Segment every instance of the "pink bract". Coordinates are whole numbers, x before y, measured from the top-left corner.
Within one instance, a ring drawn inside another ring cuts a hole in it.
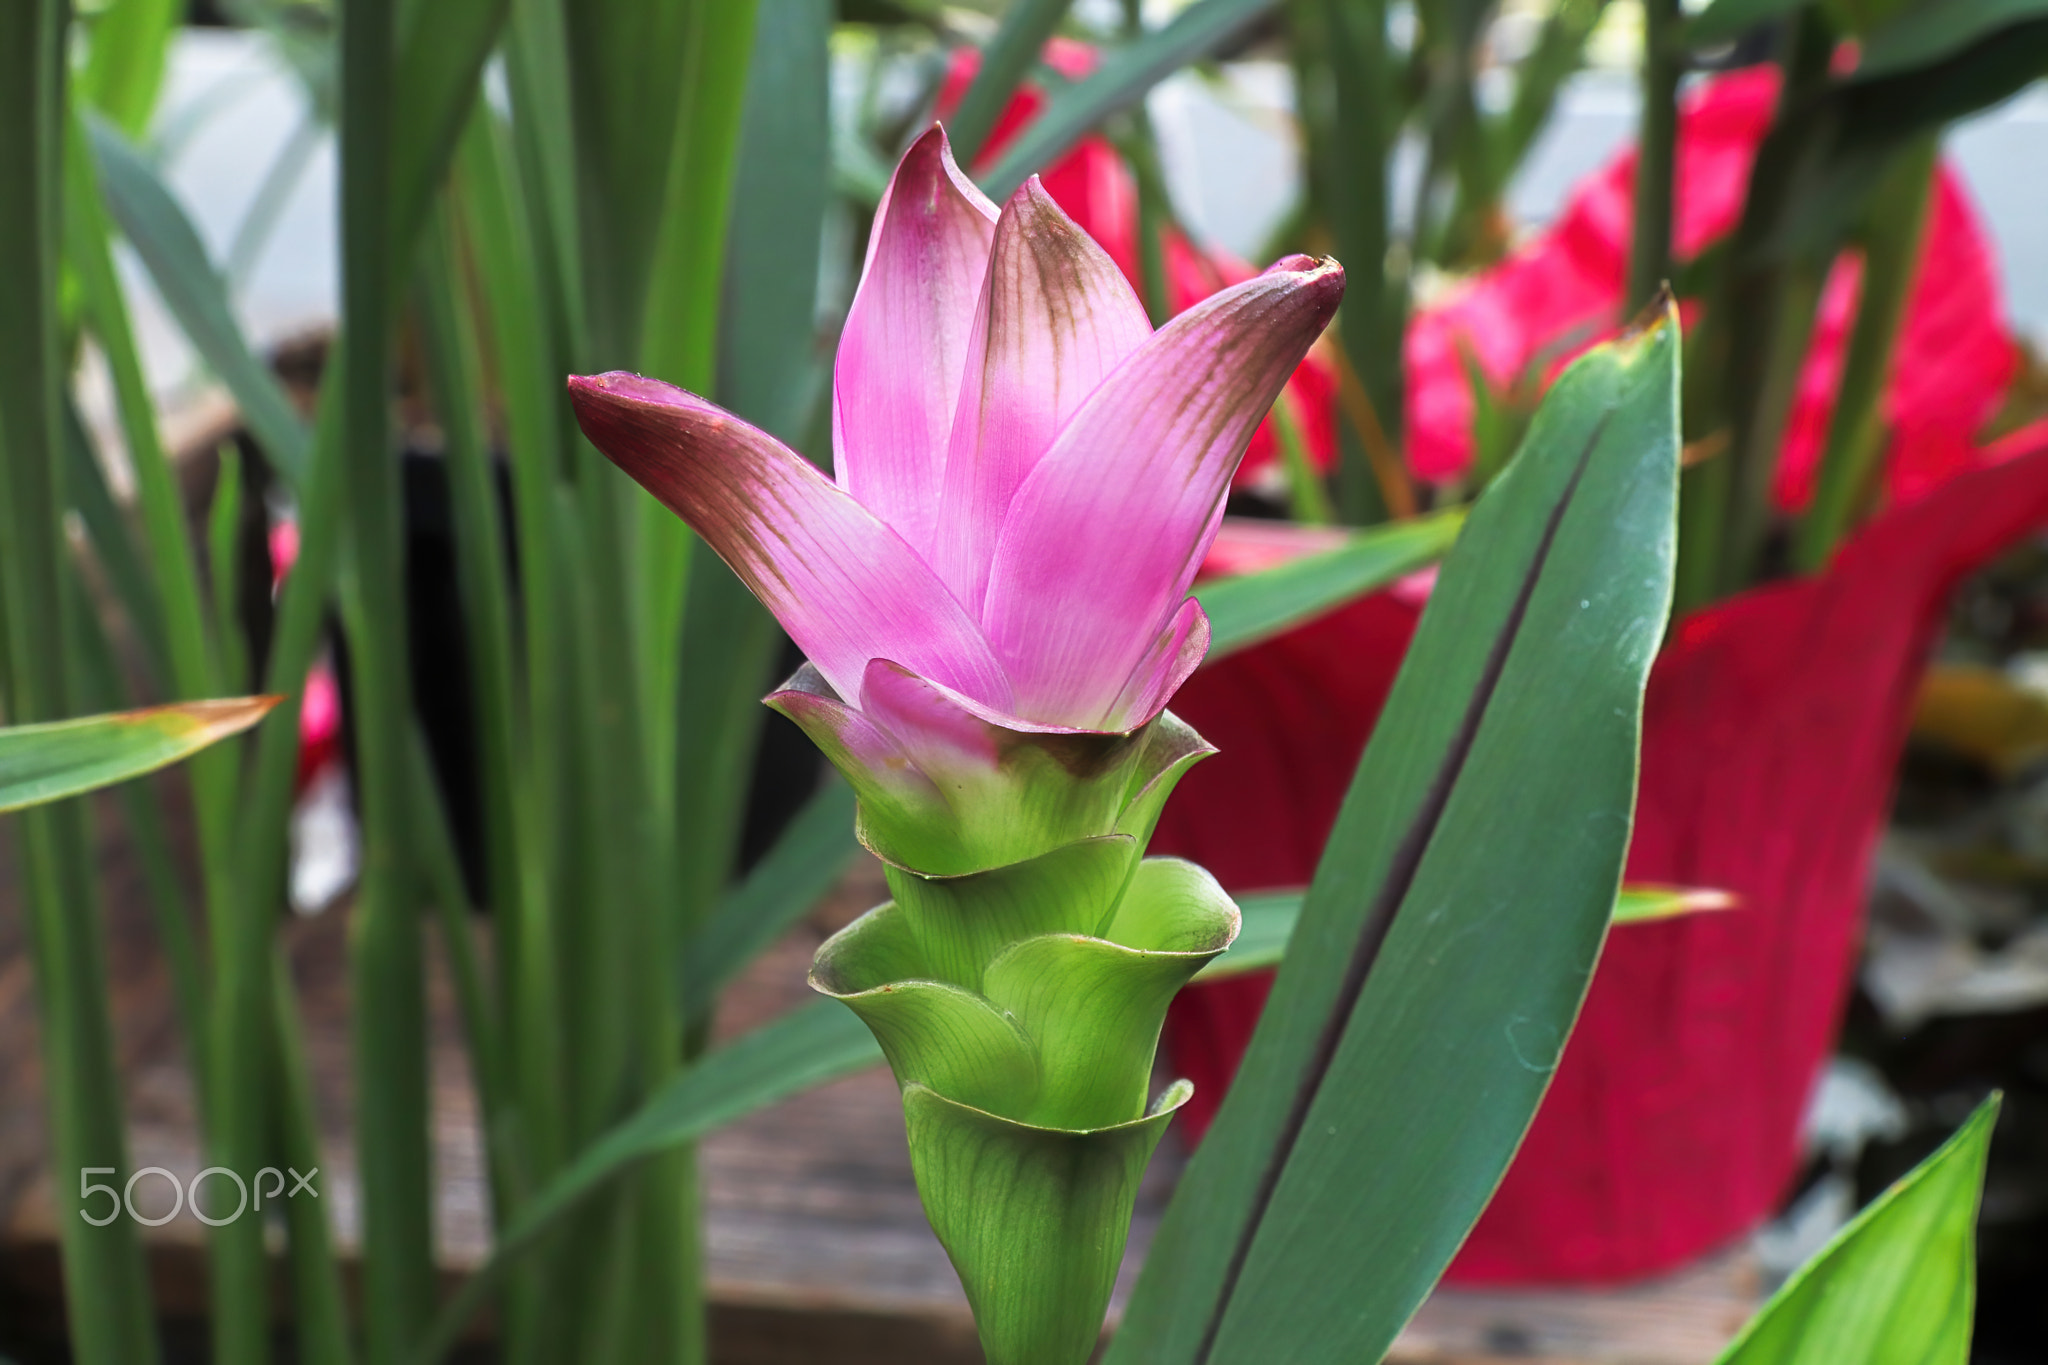
[[[1134,179],[1119,152],[1101,135],[1088,135],[1043,173],[1043,184],[1056,203],[1100,245],[1134,288],[1141,287],[1137,193]],[[1335,462],[1338,438],[1336,421],[1337,365],[1326,344],[1317,346],[1302,362],[1282,393],[1287,412],[1296,425],[1311,467],[1327,472]],[[1168,308],[1181,313],[1218,291],[1254,277],[1256,269],[1226,251],[1200,248],[1171,226],[1161,234]],[[1029,81],[1020,87],[993,127],[975,164],[991,165],[1011,140],[1024,130],[1045,106],[1045,94]],[[1255,430],[1234,479],[1234,486],[1268,488],[1281,479],[1277,425],[1270,416]],[[946,118],[964,96],[980,66],[980,49],[965,45],[955,51],[937,99],[938,116]],[[1046,66],[1070,80],[1080,80],[1094,71],[1098,54],[1086,44],[1054,37],[1041,52]]]
[[[836,482],[768,435],[703,399],[654,380],[618,372],[568,381],[577,417],[593,444],[690,524],[776,615],[838,701],[858,712],[878,659],[929,683],[958,712],[1019,730],[1129,731],[1151,721],[1207,650],[1207,623],[1188,590],[1214,535],[1230,480],[1254,428],[1335,310],[1344,282],[1336,263],[1296,257],[1210,297],[1155,332],[1115,263],[1032,179],[1000,211],[960,172],[936,127],[906,153],[878,212],[865,270],[841,340],[832,396]]]

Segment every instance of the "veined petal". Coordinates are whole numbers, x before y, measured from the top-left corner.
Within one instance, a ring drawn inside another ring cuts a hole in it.
[[[1143,307],[1111,257],[1063,212],[1034,175],[1019,188],[1000,214],[969,342],[947,458],[930,562],[971,612],[979,612],[993,548],[1011,498],[1069,418],[1115,367],[1147,340],[1153,331]]]
[[[1111,723],[1116,730],[1144,725],[1159,714],[1208,653],[1211,631],[1206,613],[1198,601],[1190,597],[1183,602],[1128,679],[1111,712]]]
[[[1344,287],[1341,266],[1296,256],[1243,284],[1219,292],[1167,324],[1106,379],[1069,422],[1014,497],[999,536],[981,621],[1013,684],[1019,716],[1107,729],[1130,677],[1187,595],[1214,531],[1232,473],[1255,427],[1337,307]]]
[[[866,265],[842,334],[835,368],[832,423],[835,468],[838,484],[900,533],[919,554],[927,554],[969,338],[998,216],[995,205],[956,167],[942,130],[934,127],[915,142],[899,164],[875,220]]]
[[[937,577],[895,531],[780,442],[699,397],[658,381],[618,372],[569,380],[570,397],[583,431],[598,448],[697,531],[770,610],[839,695],[856,700],[868,660],[882,653],[987,704],[1003,708],[1009,699],[1008,681],[976,625]]]

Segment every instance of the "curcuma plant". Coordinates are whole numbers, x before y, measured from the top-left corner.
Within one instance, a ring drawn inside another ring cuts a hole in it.
[[[1344,275],[1336,263],[1293,256],[1157,330],[1111,259],[1031,179],[999,211],[959,170],[936,127],[906,153],[883,201],[837,359],[833,414],[836,484],[773,438],[679,388],[621,373],[570,380],[573,405],[591,442],[684,518],[777,616],[811,661],[767,701],[809,733],[857,792],[860,839],[883,860],[893,896],[820,947],[811,984],[850,1006],[875,1034],[902,1088],[913,1165],[928,1213],[966,1287],[991,1362],[1084,1361],[1093,1347],[1121,1257],[1138,1180],[1187,1083],[1146,1103],[1154,1053],[1167,1002],[1237,935],[1239,910],[1203,869],[1142,854],[1176,779],[1210,747],[1163,708],[1209,648],[1209,621],[1189,593],[1249,436],[1339,304]]]

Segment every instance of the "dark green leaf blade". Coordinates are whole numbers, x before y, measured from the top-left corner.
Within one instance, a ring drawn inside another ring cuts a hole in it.
[[[156,771],[257,723],[278,700],[275,696],[190,702],[63,721],[0,728],[0,812],[13,811],[83,793]]]
[[[1759,25],[1781,19],[1796,12],[1807,0],[1715,0],[1691,19],[1685,25],[1685,38],[1690,45],[1698,47],[1712,46],[1734,41]]]
[[[109,210],[142,260],[157,289],[191,343],[233,396],[245,421],[280,474],[295,488],[306,460],[310,434],[274,376],[250,350],[231,312],[226,288],[191,223],[149,162],[108,123],[89,117],[90,144]]]
[[[985,190],[1000,204],[1025,180],[1054,160],[1104,118],[1139,101],[1150,88],[1185,65],[1209,55],[1273,6],[1274,0],[1197,0],[1164,26],[1132,42],[1107,51],[1096,72],[1050,101],[1042,114],[1012,142],[996,166],[981,178]]]
[[[2001,1100],[1994,1093],[1943,1146],[1870,1204],[1787,1282],[1719,1358],[1720,1365],[1963,1365],[1969,1357],[1975,1291],[1974,1230],[1989,1146]]]
[[[1868,36],[1863,43],[1855,74],[1858,80],[1867,80],[1906,71],[1951,57],[2006,27],[2048,16],[2048,0],[1918,0]]]
[[[1469,532],[1447,560],[1306,901],[1290,954],[1227,1102],[1180,1186],[1110,1356],[1113,1365],[1266,1362],[1315,1365],[1378,1359],[1449,1261],[1520,1142],[1573,1022],[1614,905],[1631,818],[1643,686],[1669,610],[1675,533],[1678,329],[1668,310],[1659,324],[1581,358],[1553,389],[1516,460],[1473,509]]]
[[[1463,508],[1356,531],[1343,546],[1263,570],[1199,585],[1194,594],[1209,616],[1211,632],[1209,663],[1250,646],[1392,582],[1439,559],[1455,541],[1466,516]]]
[[[491,1256],[443,1309],[416,1360],[421,1365],[438,1361],[516,1255],[530,1246],[584,1199],[641,1159],[696,1139],[718,1127],[806,1089],[882,1063],[884,1057],[865,1025],[839,1002],[821,998],[714,1051],[649,1098],[641,1109],[593,1143],[568,1167],[532,1197],[517,1220],[499,1234]]]

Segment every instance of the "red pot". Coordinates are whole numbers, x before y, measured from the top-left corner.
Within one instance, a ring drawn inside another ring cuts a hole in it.
[[[2048,524],[2048,423],[1987,452],[1987,462],[1872,523],[1820,578],[1758,588],[1679,622],[1651,673],[1645,710],[1641,788],[1628,879],[1729,889],[1741,899],[1738,910],[1624,927],[1612,935],[1552,1087],[1506,1180],[1452,1268],[1452,1279],[1495,1282],[1618,1281],[1666,1270],[1748,1233],[1773,1211],[1794,1171],[1802,1115],[1837,1028],[1855,958],[1864,889],[1921,673],[1956,582],[2016,538]],[[1412,580],[1197,673],[1172,706],[1222,751],[1190,772],[1165,812],[1151,850],[1200,860],[1235,892],[1306,884],[1426,598],[1426,582]],[[1254,1028],[1270,978],[1251,978],[1190,990],[1174,1008],[1167,1039],[1179,1071],[1197,1083],[1187,1114],[1195,1133],[1207,1126]],[[1235,568],[1236,550],[1227,536],[1211,563]]]

